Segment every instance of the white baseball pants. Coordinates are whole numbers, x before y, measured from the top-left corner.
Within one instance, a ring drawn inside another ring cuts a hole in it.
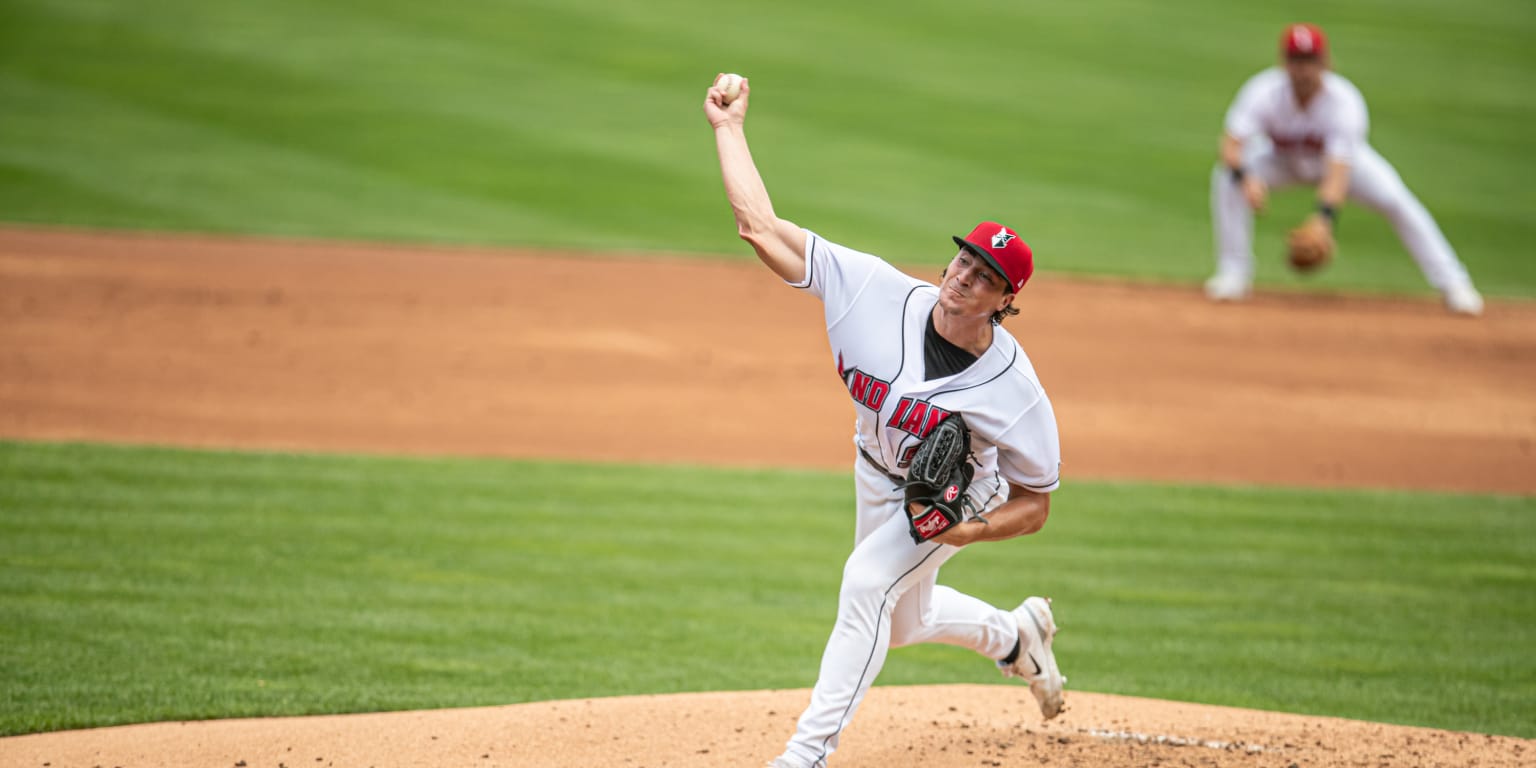
[[[1009,655],[1018,640],[1018,627],[1012,613],[936,583],[938,569],[960,548],[930,542],[915,546],[910,536],[901,491],[894,488],[891,479],[862,459],[856,459],[857,520],[854,550],[845,563],[835,626],[827,643],[811,699],[781,760],[791,765],[820,768],[836,748],[840,736],[881,669],[889,648],[924,642],[944,643],[964,647],[995,661]]]
[[[1386,217],[1432,287],[1443,292],[1449,288],[1471,287],[1470,276],[1428,211],[1406,186],[1392,165],[1370,146],[1363,146],[1352,161],[1348,198],[1369,207]],[[1229,169],[1218,162],[1211,179],[1211,204],[1216,240],[1218,274],[1234,274],[1251,281],[1254,269],[1253,239],[1254,213],[1246,202],[1239,185],[1231,181]],[[1299,184],[1316,185],[1321,181],[1322,163],[1315,158],[1303,158],[1276,152],[1266,140],[1253,141],[1251,151],[1246,152],[1248,173],[1255,174],[1273,190]]]

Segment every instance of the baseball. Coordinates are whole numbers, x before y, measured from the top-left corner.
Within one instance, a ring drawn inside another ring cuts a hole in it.
[[[732,73],[728,73],[720,76],[716,84],[723,91],[723,103],[728,105],[739,97],[742,80],[743,79],[740,75]]]

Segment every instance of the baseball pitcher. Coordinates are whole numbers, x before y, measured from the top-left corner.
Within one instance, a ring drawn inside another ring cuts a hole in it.
[[[832,242],[777,216],[743,134],[751,85],[721,76],[707,92],[703,109],[714,131],[725,189],[741,235],[776,276],[822,301],[832,359],[856,410],[854,475],[857,513],[854,547],[844,566],[836,623],[827,642],[812,697],[784,751],[771,765],[781,768],[824,766],[892,648],[915,643],[944,643],[970,649],[995,662],[1004,675],[1025,679],[1047,720],[1062,712],[1064,682],[1051,648],[1057,626],[1048,599],[1031,596],[1010,612],[936,583],[940,566],[968,545],[1034,534],[1047,520],[1051,492],[1059,485],[1059,443],[1053,408],[1023,348],[1001,325],[1033,271],[1033,253],[1013,228],[985,221],[954,241],[958,249],[937,286],[908,276],[877,257]]]

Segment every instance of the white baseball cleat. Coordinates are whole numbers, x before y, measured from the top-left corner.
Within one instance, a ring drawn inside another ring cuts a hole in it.
[[[1013,664],[996,663],[1003,676],[1025,679],[1038,703],[1045,721],[1060,715],[1064,705],[1063,689],[1066,679],[1060,672],[1052,650],[1052,642],[1057,629],[1048,597],[1031,596],[1012,612],[1019,627],[1020,651]]]
[[[1219,271],[1204,283],[1205,294],[1209,300],[1219,302],[1232,302],[1244,300],[1250,295],[1251,283],[1248,277],[1235,273]]]
[[[1481,315],[1484,307],[1483,299],[1476,289],[1469,284],[1448,288],[1442,293],[1445,305],[1451,313],[1472,316]]]

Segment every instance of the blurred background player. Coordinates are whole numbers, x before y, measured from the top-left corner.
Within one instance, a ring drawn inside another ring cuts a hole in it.
[[[1226,114],[1220,162],[1213,173],[1211,200],[1216,240],[1216,273],[1205,283],[1206,296],[1215,301],[1239,301],[1249,294],[1254,271],[1252,240],[1254,212],[1264,210],[1269,189],[1302,184],[1316,187],[1317,211],[1304,226],[1322,226],[1331,233],[1346,196],[1385,215],[1433,288],[1440,292],[1447,308],[1457,314],[1479,315],[1484,303],[1463,265],[1427,210],[1405,185],[1396,170],[1367,143],[1368,113],[1362,94],[1350,81],[1330,70],[1329,44],[1322,30],[1313,24],[1292,24],[1283,31],[1280,49],[1282,66],[1266,69],[1246,81]]]

